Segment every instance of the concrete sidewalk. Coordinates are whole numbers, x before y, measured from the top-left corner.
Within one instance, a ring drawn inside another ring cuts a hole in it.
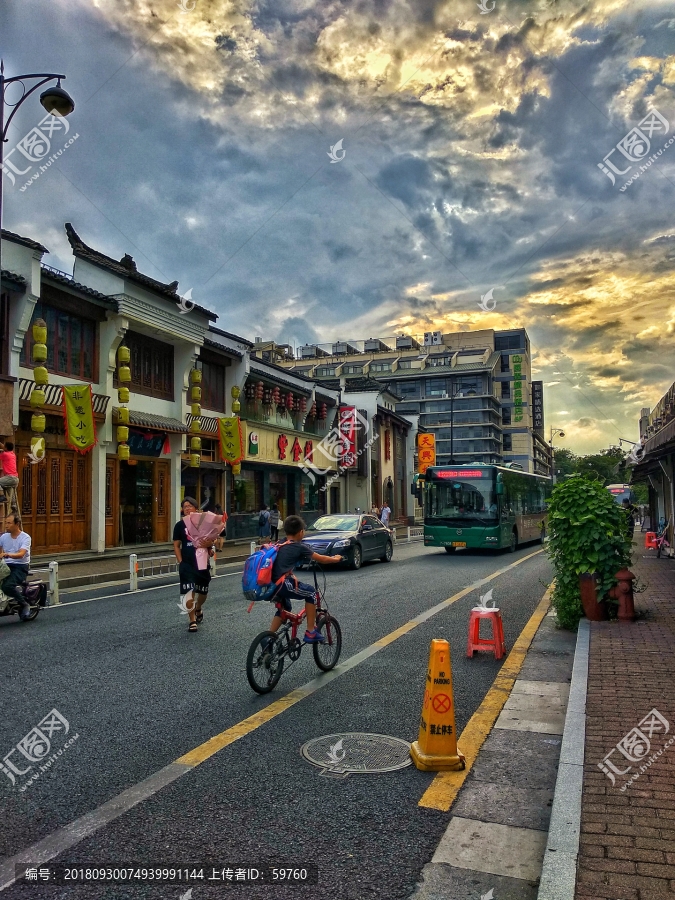
[[[675,898],[675,744],[666,746],[675,733],[675,559],[657,559],[640,545],[634,548],[632,570],[649,588],[634,598],[639,618],[634,622],[590,623],[590,648],[580,849],[575,897],[579,900],[652,900],[661,897]]]

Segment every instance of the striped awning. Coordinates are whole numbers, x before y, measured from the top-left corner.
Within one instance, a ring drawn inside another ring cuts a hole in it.
[[[207,433],[218,434],[218,418],[213,418],[200,416],[201,433]],[[187,420],[188,428],[195,417],[188,413]]]
[[[49,406],[62,408],[63,404],[63,393],[61,385],[53,384],[49,384],[44,387],[45,393],[45,406]],[[106,395],[92,393],[92,400],[93,411],[96,416],[105,416],[110,398]],[[33,380],[21,378],[19,381],[19,398],[20,402],[28,402],[35,384]]]
[[[129,423],[133,426],[138,426],[153,430],[176,433],[187,433],[187,429],[186,424],[175,418],[161,416],[145,412],[136,411],[129,409]],[[113,413],[116,419],[117,408],[113,408]]]

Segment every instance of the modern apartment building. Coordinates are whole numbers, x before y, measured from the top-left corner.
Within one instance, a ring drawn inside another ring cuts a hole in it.
[[[541,382],[532,382],[530,341],[524,328],[504,331],[485,330],[450,333],[430,332],[421,341],[407,334],[392,338],[303,345],[294,352],[291,347],[257,339],[251,353],[316,380],[344,381],[359,376],[366,376],[386,384],[390,392],[398,397],[396,412],[409,418],[418,417],[418,430],[436,434],[437,464],[480,462],[518,464],[526,471],[551,474],[550,449],[544,438],[543,391]]]

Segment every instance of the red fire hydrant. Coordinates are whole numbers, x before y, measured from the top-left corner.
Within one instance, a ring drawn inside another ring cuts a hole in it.
[[[618,600],[618,619],[631,621],[635,619],[634,601],[633,588],[632,583],[636,577],[628,568],[623,568],[615,574],[618,584],[609,591],[609,596],[613,599]]]

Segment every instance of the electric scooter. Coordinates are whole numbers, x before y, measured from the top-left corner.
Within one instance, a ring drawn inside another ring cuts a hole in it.
[[[32,621],[37,618],[40,609],[46,605],[47,595],[47,585],[40,581],[24,582],[23,589],[25,599],[31,607],[31,613],[23,622]],[[0,616],[18,615],[21,609],[21,604],[16,598],[8,596],[0,589]]]

